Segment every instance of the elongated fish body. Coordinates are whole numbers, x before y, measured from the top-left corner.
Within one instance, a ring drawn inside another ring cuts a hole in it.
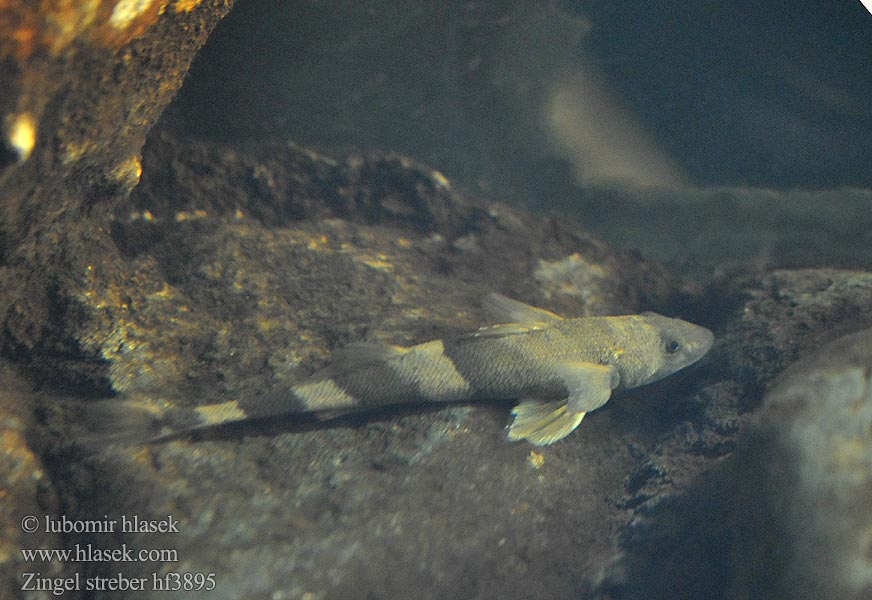
[[[355,345],[334,354],[332,364],[312,377],[292,386],[285,397],[242,401],[232,401],[190,409],[182,421],[188,429],[250,419],[304,412],[330,415],[413,402],[457,402],[500,399],[519,399],[509,431],[510,440],[525,439],[536,445],[550,444],[568,435],[579,424],[586,413],[602,406],[610,397],[613,390],[631,388],[653,382],[697,361],[710,349],[714,337],[709,330],[687,322],[654,314],[564,319],[555,314],[497,295],[486,298],[486,309],[503,324],[484,327],[470,334],[443,340],[435,340],[409,347],[378,345]]]

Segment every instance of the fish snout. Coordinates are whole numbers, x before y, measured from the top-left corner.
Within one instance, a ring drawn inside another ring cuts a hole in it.
[[[705,327],[694,325],[696,330],[694,338],[690,343],[690,346],[699,357],[704,356],[712,348],[714,341],[714,336],[713,332]]]

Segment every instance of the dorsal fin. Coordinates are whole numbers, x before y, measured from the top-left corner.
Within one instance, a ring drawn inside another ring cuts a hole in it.
[[[495,338],[528,334],[543,331],[546,327],[546,323],[541,321],[534,323],[503,323],[495,325],[481,327],[473,333],[462,336],[465,338]]]
[[[408,349],[400,346],[391,345],[383,342],[358,342],[350,344],[332,352],[329,357],[330,363],[312,375],[311,379],[322,379],[331,378],[338,374],[345,373],[388,361],[397,357],[408,351]]]
[[[559,315],[549,311],[529,305],[496,293],[491,293],[484,297],[482,304],[484,310],[489,317],[498,323],[539,324],[562,319]]]

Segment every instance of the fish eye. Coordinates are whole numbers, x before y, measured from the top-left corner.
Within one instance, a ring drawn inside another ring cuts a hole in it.
[[[665,348],[667,353],[672,354],[677,353],[681,346],[679,342],[674,339],[672,339],[666,342]]]

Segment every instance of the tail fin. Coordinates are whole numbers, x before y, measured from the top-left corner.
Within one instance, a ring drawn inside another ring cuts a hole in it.
[[[84,403],[81,409],[81,418],[83,422],[84,430],[76,439],[77,445],[93,450],[98,450],[111,445],[137,445],[159,440],[174,433],[166,425],[164,412],[153,404],[134,400],[100,400],[100,401]]]
[[[83,404],[79,412],[84,431],[76,439],[77,445],[96,450],[111,445],[134,445],[165,441],[180,437],[196,430],[211,428],[242,421],[285,413],[274,405],[281,405],[280,401],[285,395],[279,395],[272,403],[262,400],[254,404],[254,409],[260,409],[263,414],[247,410],[240,402],[235,400],[192,407],[164,406],[150,402],[128,399],[103,400]]]

